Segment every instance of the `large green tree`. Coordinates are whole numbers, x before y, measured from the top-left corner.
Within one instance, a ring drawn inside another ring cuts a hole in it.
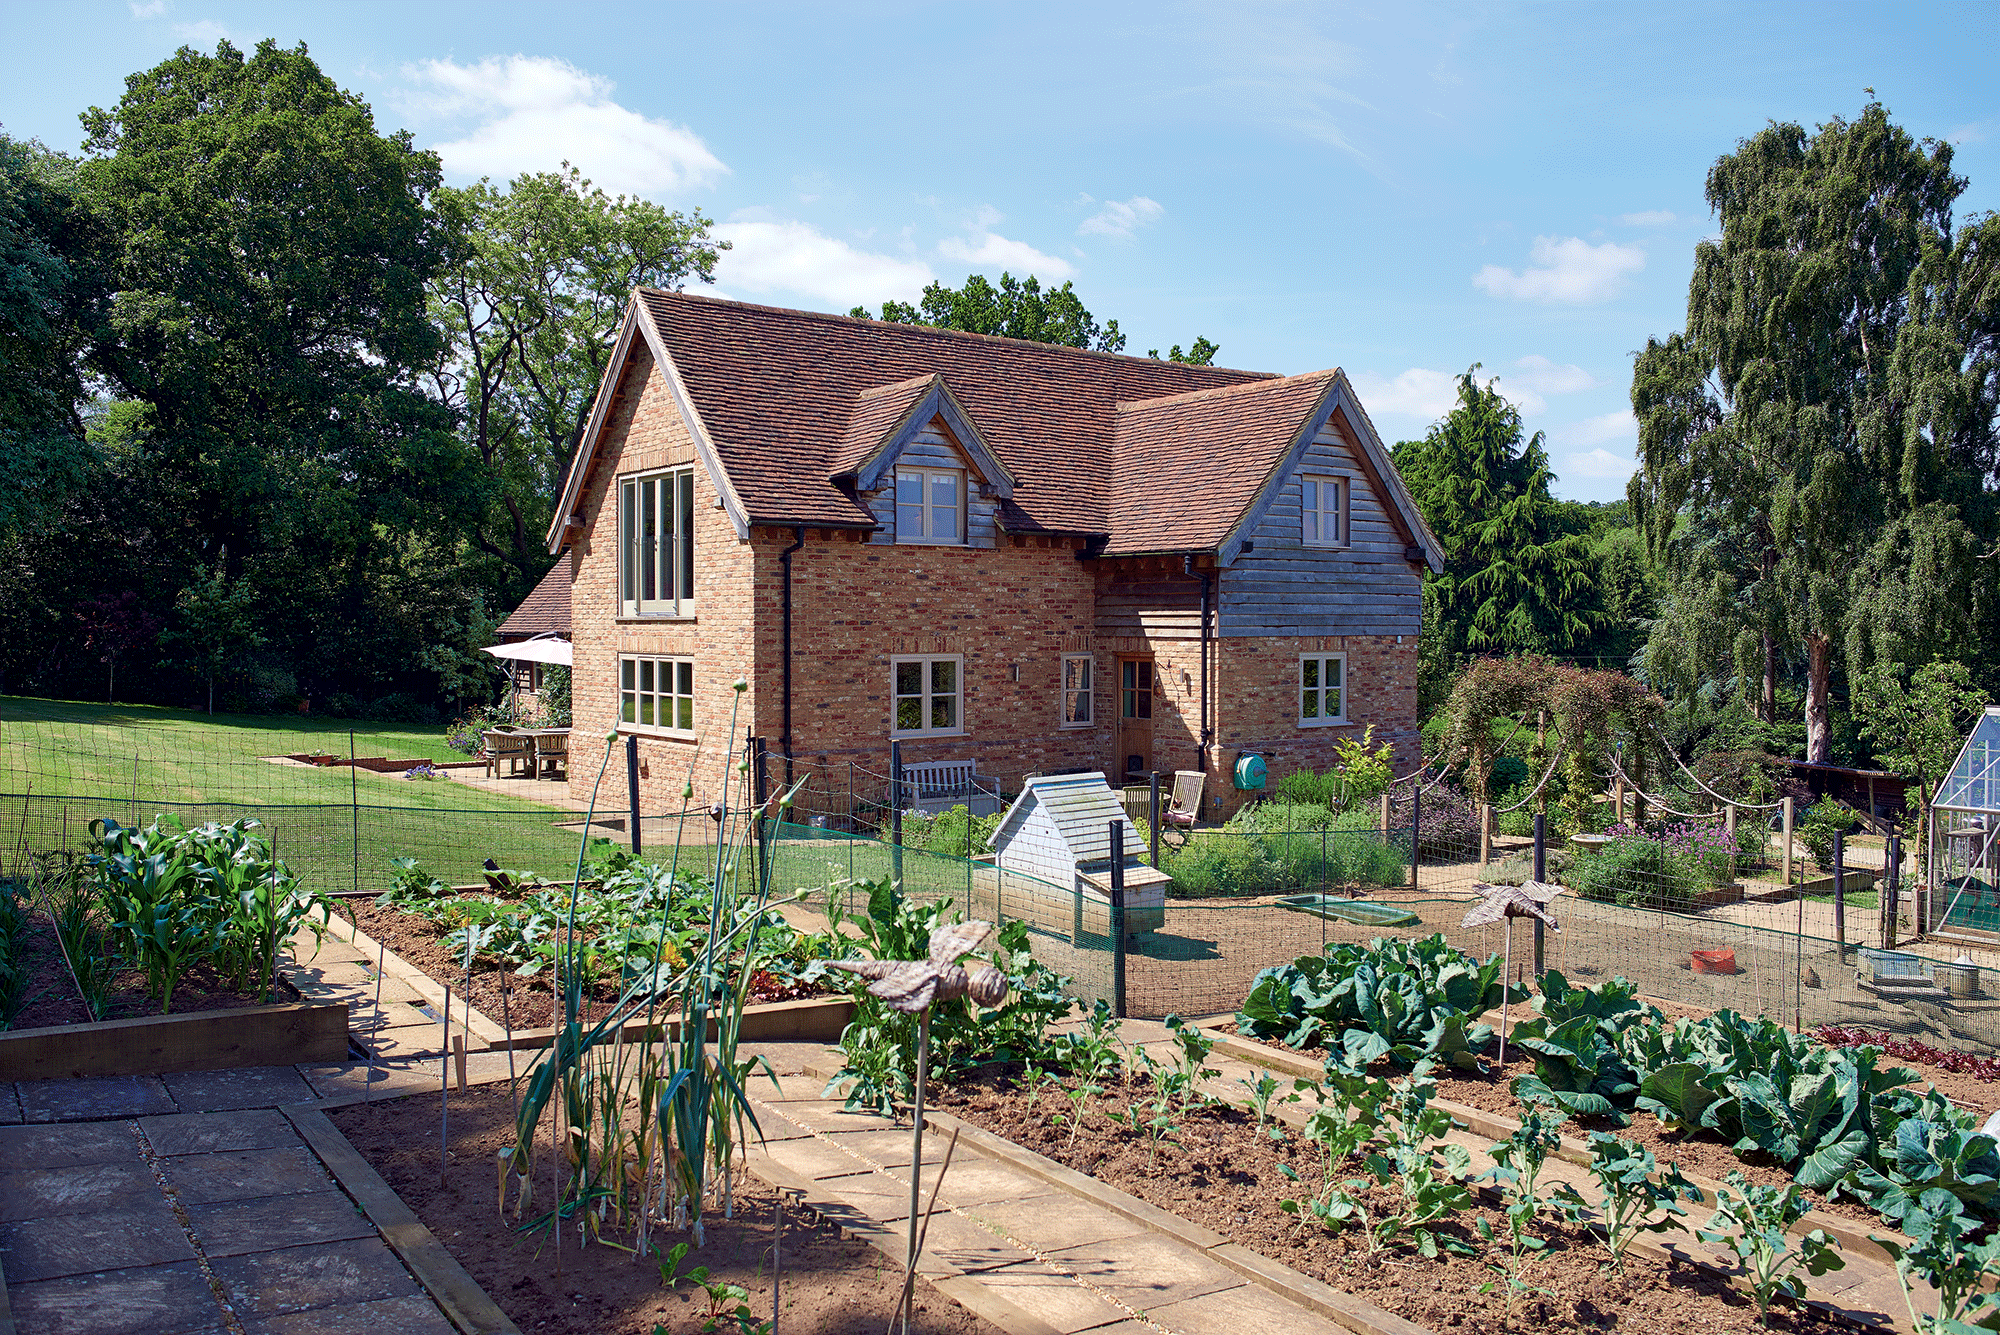
[[[425,286],[446,260],[449,237],[430,201],[438,188],[439,162],[403,134],[378,134],[368,105],[328,80],[305,51],[265,41],[248,57],[224,41],[209,55],[186,47],[153,69],[131,76],[118,104],[83,116],[88,138],[78,186],[117,241],[109,261],[116,293],[101,350],[119,392],[145,407],[126,440],[120,485],[146,498],[147,521],[164,532],[162,558],[180,569],[155,573],[168,598],[197,567],[256,589],[257,632],[302,679],[380,681],[408,672],[425,627],[466,604],[458,556],[467,519],[484,513],[491,484],[454,431],[451,409],[425,391],[443,342],[427,316]]]
[[[1427,578],[1425,591],[1426,663],[1433,680],[1432,704],[1438,703],[1443,674],[1455,671],[1469,653],[1565,653],[1584,641],[1603,618],[1592,589],[1589,542],[1549,490],[1554,478],[1541,432],[1525,439],[1519,410],[1502,396],[1494,382],[1479,384],[1476,365],[1459,378],[1458,404],[1419,441],[1398,443],[1392,452],[1397,468],[1448,555],[1444,572]]]
[[[1033,274],[1023,281],[1004,271],[997,287],[980,274],[971,274],[959,290],[934,281],[926,287],[918,304],[884,301],[880,319],[1111,352],[1122,352],[1126,341],[1115,319],[1100,326],[1066,280],[1061,287],[1045,289]],[[872,318],[865,307],[855,306],[849,313],[858,318]]]
[[[1771,717],[1780,653],[1795,650],[1805,660],[1806,759],[1829,758],[1835,652],[1845,647],[1848,671],[1859,674],[1877,657],[1917,661],[1967,648],[1993,625],[1993,579],[1975,573],[1994,529],[1995,333],[2000,291],[1994,276],[1995,222],[1985,217],[1953,239],[1951,209],[1966,183],[1952,174],[1950,145],[1914,140],[1873,103],[1852,123],[1836,117],[1811,134],[1796,124],[1773,124],[1714,163],[1706,188],[1722,237],[1697,244],[1685,331],[1648,343],[1636,362],[1632,397],[1640,428],[1641,467],[1628,492],[1649,546],[1673,589],[1660,650],[1681,650],[1683,676],[1718,658],[1747,680],[1761,679],[1759,712]],[[1685,652],[1699,633],[1731,652]]]
[[[489,183],[439,190],[435,203],[448,231],[448,259],[429,280],[429,310],[444,340],[429,374],[436,396],[459,412],[462,437],[476,454],[492,482],[491,505],[470,531],[475,546],[512,569],[512,593],[522,594],[549,564],[541,543],[561,479],[584,425],[634,287],[678,288],[691,278],[711,282],[718,254],[728,243],[713,241],[704,215],[673,212],[636,197],[608,196],[566,164],[563,172],[525,173],[500,190]]]

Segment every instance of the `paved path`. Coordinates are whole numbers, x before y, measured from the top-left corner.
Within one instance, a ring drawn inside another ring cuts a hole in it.
[[[1266,1289],[1193,1247],[979,1153],[962,1141],[943,1184],[919,1269],[941,1290],[1009,1331],[1133,1335],[1145,1331],[1190,1335],[1282,1331],[1292,1335],[1331,1335],[1344,1329]],[[754,1098],[767,1146],[752,1156],[752,1168],[784,1185],[798,1182],[821,1211],[901,1261],[909,1216],[911,1133],[882,1117],[841,1111],[840,1101],[819,1097],[824,1081],[815,1075],[783,1078],[784,1098]],[[924,1192],[935,1187],[947,1140],[933,1129],[926,1134]]]
[[[0,1258],[16,1328],[24,1335],[220,1335],[351,1335],[379,1331],[453,1335],[453,1327],[279,1111],[268,1110],[219,1113],[169,1113],[117,1120],[0,1127]]]

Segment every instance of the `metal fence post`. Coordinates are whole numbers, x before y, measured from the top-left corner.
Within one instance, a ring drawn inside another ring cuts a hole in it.
[[[1844,834],[1836,832],[1834,836],[1832,877],[1833,885],[1834,927],[1839,959],[1844,963],[1847,958],[1847,943],[1845,923],[1844,874]]]
[[[1152,864],[1157,870],[1161,864],[1160,845],[1161,825],[1159,772],[1155,769],[1150,772],[1150,836]]]
[[[1546,814],[1538,811],[1534,814],[1533,878],[1538,884],[1546,880]],[[1539,979],[1545,971],[1544,954],[1545,950],[1544,923],[1538,917],[1534,920],[1533,941],[1534,976]]]
[[[1794,799],[1788,796],[1782,798],[1781,809],[1781,834],[1782,846],[1781,851],[1782,883],[1789,887],[1792,883],[1793,859]]]
[[[1418,865],[1420,861],[1420,844],[1419,835],[1422,786],[1420,778],[1412,783],[1412,804],[1410,837],[1411,849],[1411,877],[1410,884],[1412,892],[1418,891],[1419,886]]]
[[[903,881],[902,803],[903,773],[900,740],[892,740],[890,746],[890,784],[893,880],[899,884]]]
[[[1491,861],[1495,818],[1494,807],[1489,803],[1483,803],[1479,809],[1479,858],[1482,868]]]
[[[641,850],[640,803],[638,749],[638,738],[636,734],[628,734],[626,741],[626,762],[628,787],[631,853],[638,854]]]
[[[360,842],[358,788],[358,768],[354,763],[356,756],[355,730],[350,729],[350,771],[353,859],[353,890],[359,892],[359,848]]]
[[[1883,887],[1878,896],[1881,918],[1881,945],[1883,949],[1894,949],[1899,918],[1899,893],[1901,866],[1900,828],[1892,826],[1887,837],[1885,852],[1885,874]]]
[[[1110,922],[1112,945],[1112,983],[1114,1015],[1120,1019],[1126,1018],[1126,964],[1124,924],[1125,906],[1123,821],[1115,820],[1108,823],[1111,855]]]
[[[759,859],[759,887],[767,885],[770,860],[769,825],[765,819],[765,809],[770,797],[768,763],[768,749],[764,738],[752,737],[747,740],[752,753],[756,812],[752,819],[752,831],[757,840]]]

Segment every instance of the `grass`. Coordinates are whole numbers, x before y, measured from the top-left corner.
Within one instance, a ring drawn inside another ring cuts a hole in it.
[[[389,858],[412,854],[453,882],[473,882],[484,857],[553,877],[575,857],[577,835],[553,826],[576,815],[448,780],[418,781],[363,770],[273,764],[268,757],[319,751],[354,755],[416,760],[465,759],[445,746],[444,729],[327,719],[217,714],[143,705],[111,705],[0,696],[0,867],[13,866],[23,852],[83,844],[89,821],[104,816],[143,823],[166,811],[190,822],[259,818],[275,836],[279,855],[318,889],[387,885]]]

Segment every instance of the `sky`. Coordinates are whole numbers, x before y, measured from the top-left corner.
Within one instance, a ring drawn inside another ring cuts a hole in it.
[[[1633,353],[1682,326],[1694,244],[1716,230],[1702,187],[1712,162],[1774,119],[1812,127],[1878,99],[1907,131],[1954,144],[1961,220],[2000,205],[2000,4],[1074,4],[889,5],[380,3],[240,4],[206,0],[0,1],[0,130],[74,152],[84,109],[115,104],[126,78],[185,45],[304,43],[331,78],[369,101],[381,130],[408,129],[458,183],[574,164],[604,188],[707,214],[730,243],[712,292],[749,301],[842,312],[982,273],[1069,280],[1099,321],[1116,318],[1134,354],[1212,339],[1220,364],[1289,374],[1343,366],[1385,439],[1414,439],[1452,404],[1456,377],[1477,362],[1547,438],[1562,497],[1615,500],[1634,466],[1629,394]]]

